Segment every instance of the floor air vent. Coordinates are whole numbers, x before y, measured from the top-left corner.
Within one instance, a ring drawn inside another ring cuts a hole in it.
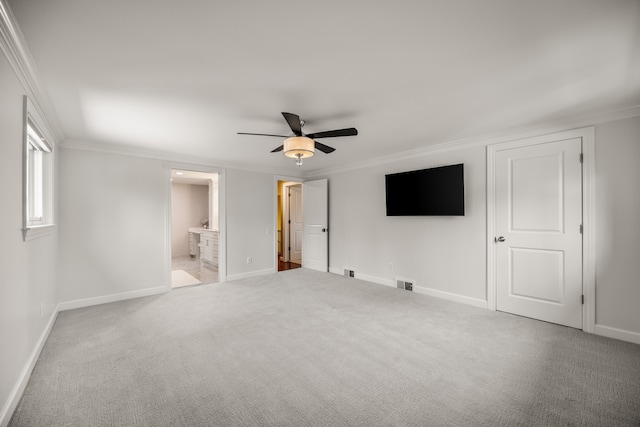
[[[401,279],[397,278],[396,281],[396,287],[399,289],[403,289],[408,291],[412,291],[414,282],[413,280]]]

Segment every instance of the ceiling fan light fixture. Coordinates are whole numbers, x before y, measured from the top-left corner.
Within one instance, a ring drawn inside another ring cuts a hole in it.
[[[284,155],[288,157],[298,159],[306,158],[310,157],[314,155],[315,147],[314,141],[310,138],[302,136],[296,136],[285,139],[284,144]]]

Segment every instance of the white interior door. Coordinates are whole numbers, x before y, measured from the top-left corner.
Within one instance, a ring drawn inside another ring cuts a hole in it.
[[[496,278],[497,309],[503,311],[582,329],[582,172],[580,158],[582,147],[580,137],[500,150],[495,152]]]
[[[326,179],[321,180],[307,181],[303,183],[302,188],[303,212],[304,212],[303,241],[304,242],[302,263],[303,267],[320,271],[328,272],[328,183]]]
[[[289,250],[290,256],[289,261],[297,263],[301,263],[302,256],[303,236],[303,221],[302,186],[300,185],[296,185],[288,187],[289,193],[289,244]]]

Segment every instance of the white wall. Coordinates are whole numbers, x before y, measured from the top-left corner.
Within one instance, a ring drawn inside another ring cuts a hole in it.
[[[227,250],[227,274],[232,279],[268,270],[275,271],[276,253],[276,247],[273,233],[274,215],[277,200],[274,188],[274,176],[269,174],[232,170],[227,170],[226,194]],[[252,258],[251,265],[246,262],[247,256]]]
[[[167,236],[166,215],[169,199],[168,173],[162,161],[144,158],[66,148],[61,151],[60,188],[60,300],[66,308],[84,303],[67,304],[83,299],[85,303],[105,301],[105,297],[121,295],[136,296],[168,288]],[[275,200],[272,175],[235,170],[226,170],[226,208],[227,274],[231,279],[261,273],[275,267],[275,248],[272,229]],[[245,263],[247,256],[252,258],[252,264]]]
[[[63,149],[60,158],[60,196],[59,200],[60,222],[60,302],[66,302],[158,288],[169,286],[166,266],[168,177],[161,161],[71,149]]]
[[[57,232],[24,243],[22,236],[22,172],[23,97],[26,93],[4,55],[0,55],[0,183],[0,278],[0,358],[0,424],[7,421],[20,396],[20,390],[26,383],[35,356],[50,325],[55,317],[57,302]]]
[[[452,151],[335,174],[329,175],[330,223],[330,268],[335,271],[348,267],[356,270],[356,275],[390,283],[397,276],[417,281],[416,286],[439,292],[445,292],[465,297],[471,304],[486,300],[486,257],[485,253],[486,207],[485,147],[476,147],[471,149]],[[387,217],[385,205],[385,174],[445,165],[464,162],[465,172],[465,217]]]
[[[596,220],[597,224],[596,241],[597,246],[596,257],[596,325],[640,333],[640,152],[640,117],[637,117],[596,126]]]
[[[388,284],[395,275],[412,279],[428,293],[478,305],[487,298],[486,265],[486,165],[485,145],[431,154],[377,166],[329,174],[330,198],[330,269],[338,273],[345,267],[356,269],[356,276]],[[640,117],[596,125],[596,266],[596,333],[640,343],[640,261],[640,166]],[[462,217],[385,217],[384,174],[454,163],[465,163],[465,191],[466,215]],[[388,269],[389,262],[393,264],[393,270]]]
[[[197,185],[173,183],[171,187],[172,223],[172,236],[171,241],[172,257],[187,255],[189,254],[189,234],[188,229],[191,227],[201,227],[201,220],[205,218],[209,218],[209,185]]]

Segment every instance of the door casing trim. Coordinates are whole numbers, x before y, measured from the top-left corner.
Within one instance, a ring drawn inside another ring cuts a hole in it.
[[[305,180],[304,178],[280,175],[276,175],[274,178],[274,194],[273,198],[274,202],[273,216],[274,258],[273,256],[274,262],[273,271],[278,272],[277,248],[278,244],[277,238],[278,222],[278,182],[281,181],[285,182],[285,186],[296,185],[302,184]],[[289,255],[284,253],[284,244],[285,234],[283,229],[283,256],[287,261]]]
[[[595,333],[595,231],[595,130],[593,126],[562,132],[507,142],[488,145],[486,158],[487,166],[487,234],[486,238],[487,250],[487,307],[491,310],[497,310],[496,251],[494,239],[496,227],[495,196],[495,156],[498,151],[515,148],[546,143],[564,139],[581,138],[583,158],[582,169],[582,214],[583,234],[582,257],[582,289],[584,297],[584,304],[582,309],[583,331],[591,333]]]

